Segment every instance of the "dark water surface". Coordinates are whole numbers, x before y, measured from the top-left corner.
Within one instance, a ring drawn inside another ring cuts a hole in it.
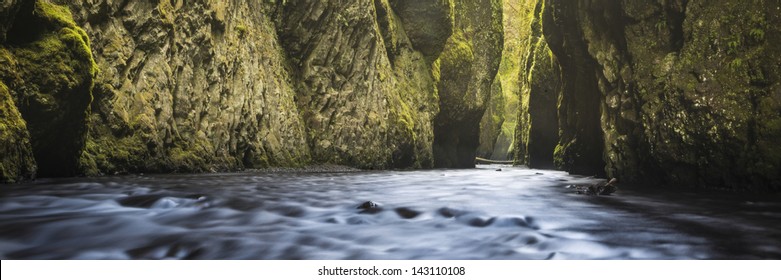
[[[513,167],[484,166],[471,170],[445,170],[394,172],[300,173],[252,173],[136,176],[43,180],[23,185],[2,186],[0,190],[0,259],[400,259],[777,259],[781,259],[781,202],[778,195],[753,196],[717,193],[674,192],[670,190],[640,189],[622,185],[617,195],[603,197],[578,195],[564,186],[590,180],[561,172],[533,170]],[[380,202],[382,211],[363,211],[355,207],[368,200]]]

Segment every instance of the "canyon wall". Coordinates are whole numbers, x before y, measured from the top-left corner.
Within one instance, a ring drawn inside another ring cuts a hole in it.
[[[11,182],[37,177],[115,174],[142,172],[201,172],[328,163],[371,169],[451,167],[473,167],[475,155],[505,160],[511,154],[517,163],[537,168],[557,168],[579,174],[616,177],[621,181],[740,190],[779,190],[781,182],[781,88],[779,81],[781,2],[772,0],[754,0],[746,2],[686,0],[657,1],[459,0],[256,1],[174,0],[117,1],[8,0],[0,2],[0,181]]]
[[[171,0],[117,1],[8,0],[0,5],[0,64],[0,98],[2,162],[2,182],[38,177],[115,174],[143,172],[201,172],[328,163],[371,169],[453,167],[472,165],[481,119],[502,49],[501,1],[383,0],[338,1],[257,1]]]
[[[479,157],[496,160],[512,160],[514,156],[515,142],[515,132],[518,125],[518,118],[519,108],[523,105],[520,101],[520,83],[522,64],[529,44],[530,32],[528,17],[538,0],[519,0],[517,1],[503,1],[503,15],[504,43],[499,70],[492,86],[492,90],[487,108],[480,123],[480,145],[477,151]]]
[[[781,190],[781,149],[778,144],[781,128],[780,46],[781,4],[777,1],[703,1],[691,0],[661,1],[581,1],[543,0],[536,18],[541,22],[542,35],[553,56],[535,55],[533,48],[528,55],[534,57],[531,70],[524,74],[539,76],[526,85],[530,90],[525,98],[546,98],[549,90],[555,90],[557,101],[554,109],[551,102],[531,103],[520,114],[533,116],[536,109],[558,116],[558,136],[552,141],[534,142],[531,138],[547,139],[549,132],[535,132],[535,127],[550,127],[549,118],[529,119],[526,128],[532,130],[527,134],[519,132],[516,141],[525,142],[526,148],[516,149],[517,161],[536,167],[534,150],[542,150],[545,155],[553,154],[553,162],[558,168],[585,175],[607,175],[624,181],[737,190]],[[537,72],[536,66],[554,64]],[[543,82],[542,88],[530,85]]]
[[[500,64],[504,42],[503,27],[502,0],[455,0],[454,27],[453,35],[447,41],[443,52],[437,62],[440,68],[437,75],[440,81],[438,85],[440,101],[440,111],[434,121],[434,145],[435,167],[448,167],[465,168],[474,167],[476,152],[480,142],[480,122],[488,105],[492,92],[497,92],[492,85]]]

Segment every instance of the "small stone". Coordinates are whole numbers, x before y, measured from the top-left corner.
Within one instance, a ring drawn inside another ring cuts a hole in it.
[[[376,214],[383,211],[382,207],[377,203],[373,201],[366,201],[357,207],[357,209],[363,209],[358,213],[363,214]]]
[[[599,191],[598,194],[601,195],[611,195],[611,194],[616,192],[618,188],[614,185],[619,181],[615,178],[613,178],[603,186],[601,186]]]
[[[377,203],[373,201],[366,201],[357,207],[356,209],[373,209],[380,208],[380,205]]]
[[[498,168],[500,169],[496,169],[496,171],[503,171],[502,168]]]
[[[396,208],[395,211],[399,216],[405,219],[411,219],[416,217],[421,214],[421,212],[409,208],[403,207],[399,208]]]

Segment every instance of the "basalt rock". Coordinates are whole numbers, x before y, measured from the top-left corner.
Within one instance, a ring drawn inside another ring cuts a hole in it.
[[[754,0],[750,4],[725,1],[680,0],[674,1],[579,1],[543,0],[541,17],[543,36],[553,55],[554,70],[560,70],[561,87],[557,94],[559,131],[554,149],[546,148],[542,153],[552,153],[554,162],[561,169],[588,175],[607,175],[628,181],[737,190],[781,190],[781,149],[772,143],[781,135],[781,68],[777,62],[780,55],[781,2]],[[535,105],[529,102],[529,111],[541,105],[549,111],[550,101]],[[528,124],[532,129],[542,123],[532,118]],[[531,154],[529,150],[518,155]]]
[[[391,6],[401,20],[401,24],[413,47],[429,58],[437,58],[442,52],[446,42],[453,32],[453,15],[455,8],[453,0],[390,0]]]
[[[308,140],[314,161],[376,169],[387,168],[432,167],[433,163],[431,144],[433,140],[432,120],[438,111],[436,84],[432,63],[426,56],[435,56],[443,43],[436,43],[450,36],[449,5],[437,6],[435,22],[425,22],[418,18],[421,7],[442,1],[422,1],[418,3],[403,1],[368,0],[352,1],[326,1],[304,0],[288,2],[280,7],[280,16],[277,27],[282,44],[291,60],[297,93],[296,97],[307,131]],[[412,30],[404,24],[422,24],[419,29]]]
[[[520,85],[520,109],[517,116],[518,120],[516,130],[516,144],[514,148],[515,160],[517,164],[523,164],[533,168],[554,168],[554,150],[559,138],[559,124],[558,103],[561,87],[561,77],[559,64],[549,47],[543,33],[543,6],[541,0],[528,10],[532,20],[528,23],[527,44],[522,46],[524,51],[519,75]]]
[[[519,124],[519,117],[521,106],[528,105],[528,101],[521,102],[521,95],[524,88],[522,84],[527,77],[524,62],[528,53],[529,41],[532,30],[529,26],[529,16],[537,4],[537,1],[503,1],[504,48],[501,57],[501,61],[497,75],[492,86],[489,103],[480,124],[480,145],[477,150],[478,157],[502,161],[513,160],[515,151],[519,146],[515,139],[516,130]]]
[[[85,144],[86,124],[94,79],[99,70],[92,57],[90,40],[86,32],[75,23],[71,14],[67,8],[41,0],[33,1],[11,1],[9,5],[4,4],[0,13],[4,15],[0,30],[3,34],[0,49],[0,80],[2,80],[3,123],[2,149],[9,152],[3,154],[3,174],[1,180],[5,181],[33,177],[36,169],[39,176],[72,176],[78,174],[80,155]],[[36,167],[28,157],[30,147],[35,159]],[[24,120],[19,120],[16,108]]]
[[[295,92],[287,68],[283,50],[278,42],[272,17],[275,6],[262,2],[182,1],[119,1],[105,0],[86,3],[74,2],[69,5],[92,38],[96,57],[102,71],[97,80],[89,123],[90,130],[86,148],[81,159],[86,174],[109,174],[129,172],[183,172],[227,170],[273,166],[298,166],[309,162],[310,157],[302,121],[294,100]]]
[[[439,97],[440,111],[434,121],[434,155],[436,167],[473,167],[480,136],[480,122],[486,109],[501,57],[503,42],[502,9],[501,1],[493,0],[467,1],[456,0],[455,25],[454,34],[450,37],[438,62],[440,67]]]
[[[34,178],[36,173],[37,168],[30,143],[30,137],[25,122],[16,107],[13,99],[4,83],[0,81],[0,154],[3,154],[0,158],[0,183],[10,183],[29,178]]]
[[[496,69],[501,48],[501,8],[499,2],[370,0],[352,1],[282,1],[230,2],[201,0],[127,1],[112,0],[82,1],[2,1],[0,27],[3,50],[3,81],[14,100],[7,107],[19,110],[26,125],[10,118],[7,126],[23,134],[26,129],[41,176],[93,175],[138,172],[194,172],[327,163],[366,168],[422,168],[434,166],[435,158],[435,144],[435,129],[465,123],[468,131],[450,135],[441,129],[440,142],[455,141],[462,162],[473,160],[477,128]],[[439,162],[454,166],[469,166],[449,159],[450,148],[445,148]],[[57,66],[56,71],[44,71],[47,62]],[[30,173],[17,166],[14,174]],[[449,109],[442,115],[439,108],[444,104]],[[53,8],[37,11],[37,6]],[[2,111],[13,116],[12,109]]]

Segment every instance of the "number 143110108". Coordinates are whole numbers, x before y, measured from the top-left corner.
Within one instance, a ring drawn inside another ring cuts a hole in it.
[[[465,267],[412,267],[412,275],[438,276],[462,276],[466,274]]]

